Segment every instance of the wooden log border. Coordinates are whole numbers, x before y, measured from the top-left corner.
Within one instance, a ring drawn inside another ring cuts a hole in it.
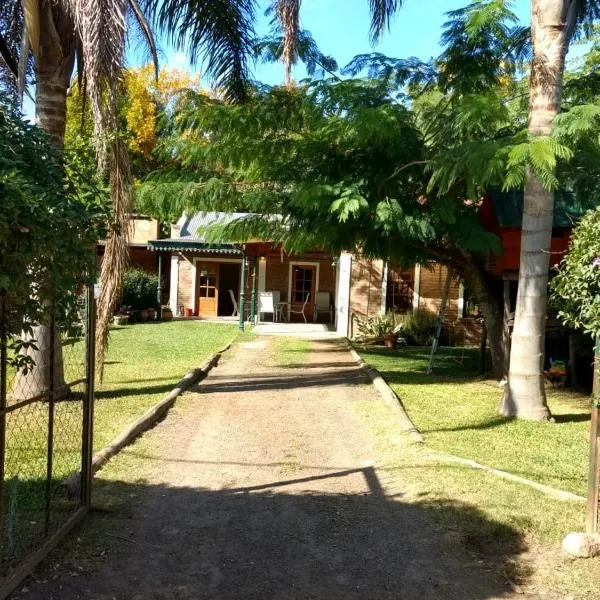
[[[407,433],[412,443],[419,444],[423,444],[424,440],[423,436],[410,418],[401,400],[387,383],[378,371],[366,363],[360,356],[348,340],[348,349],[353,358],[366,374],[369,378],[383,400],[396,411],[402,430]]]
[[[428,449],[429,459],[457,463],[467,467],[485,472],[501,478],[528,486],[546,495],[564,501],[584,502],[586,498],[571,492],[551,487],[513,474],[509,472],[487,466],[470,459],[465,458],[430,449]],[[424,437],[411,420],[401,400],[387,383],[378,371],[366,363],[347,339],[348,348],[352,356],[365,372],[385,402],[397,410],[402,430],[406,432],[413,443],[418,444],[425,444]]]

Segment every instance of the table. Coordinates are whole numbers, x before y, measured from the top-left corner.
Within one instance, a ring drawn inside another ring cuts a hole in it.
[[[285,322],[289,322],[290,317],[290,313],[291,303],[287,302],[280,302],[276,304],[277,312],[277,316],[278,314],[277,321],[280,315]]]

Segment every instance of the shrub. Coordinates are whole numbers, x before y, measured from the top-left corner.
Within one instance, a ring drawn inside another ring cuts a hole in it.
[[[437,321],[437,315],[426,309],[421,309],[415,313],[411,312],[394,316],[396,320],[401,325],[400,334],[406,339],[407,343],[414,345],[428,345],[432,342]]]
[[[155,307],[157,300],[157,295],[158,277],[141,269],[133,269],[126,272],[123,279],[122,300],[120,305],[136,310],[141,310]]]

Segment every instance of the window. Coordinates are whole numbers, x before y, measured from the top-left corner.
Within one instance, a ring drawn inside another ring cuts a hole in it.
[[[200,272],[199,285],[199,296],[202,298],[214,298],[217,285],[217,277],[216,266],[202,267]]]
[[[406,313],[412,311],[413,301],[414,278],[412,269],[408,271],[390,267],[388,270],[388,274],[386,300],[386,311],[393,311],[399,313]]]
[[[312,294],[313,289],[314,273],[315,271],[313,267],[294,267],[292,299],[293,302],[305,302],[307,294]]]

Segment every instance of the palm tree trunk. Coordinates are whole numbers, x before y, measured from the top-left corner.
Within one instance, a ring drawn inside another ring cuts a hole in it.
[[[511,348],[509,378],[504,397],[499,408],[499,413],[506,416],[516,416],[534,420],[546,420],[550,418],[550,413],[546,400],[543,375],[544,360],[546,308],[549,261],[554,205],[554,193],[546,190],[529,169],[526,174],[518,292]],[[562,94],[565,59],[569,41],[575,22],[578,3],[565,0],[532,0],[532,28],[533,58],[530,84],[529,129],[530,137],[550,135],[553,120],[559,112]]]
[[[40,1],[40,28],[42,32],[40,39],[40,47],[35,61],[36,71],[36,124],[50,135],[59,147],[63,147],[66,122],[67,100],[67,93],[74,66],[75,51],[73,34],[74,28],[72,20],[63,8],[62,3],[56,3],[44,0]]]
[[[40,45],[36,52],[36,93],[35,104],[37,125],[51,136],[55,144],[62,148],[64,141],[66,122],[67,92],[74,65],[73,23],[61,4],[42,0],[40,4]],[[30,347],[25,352],[34,360],[35,366],[25,374],[19,371],[15,382],[12,395],[17,401],[38,396],[49,389],[50,357],[51,338],[54,337],[54,381],[55,399],[65,396],[69,391],[65,383],[62,350],[59,331],[56,327],[52,337],[50,330],[50,326],[47,321],[34,327],[31,336],[25,336],[26,341],[36,340],[35,349]]]

